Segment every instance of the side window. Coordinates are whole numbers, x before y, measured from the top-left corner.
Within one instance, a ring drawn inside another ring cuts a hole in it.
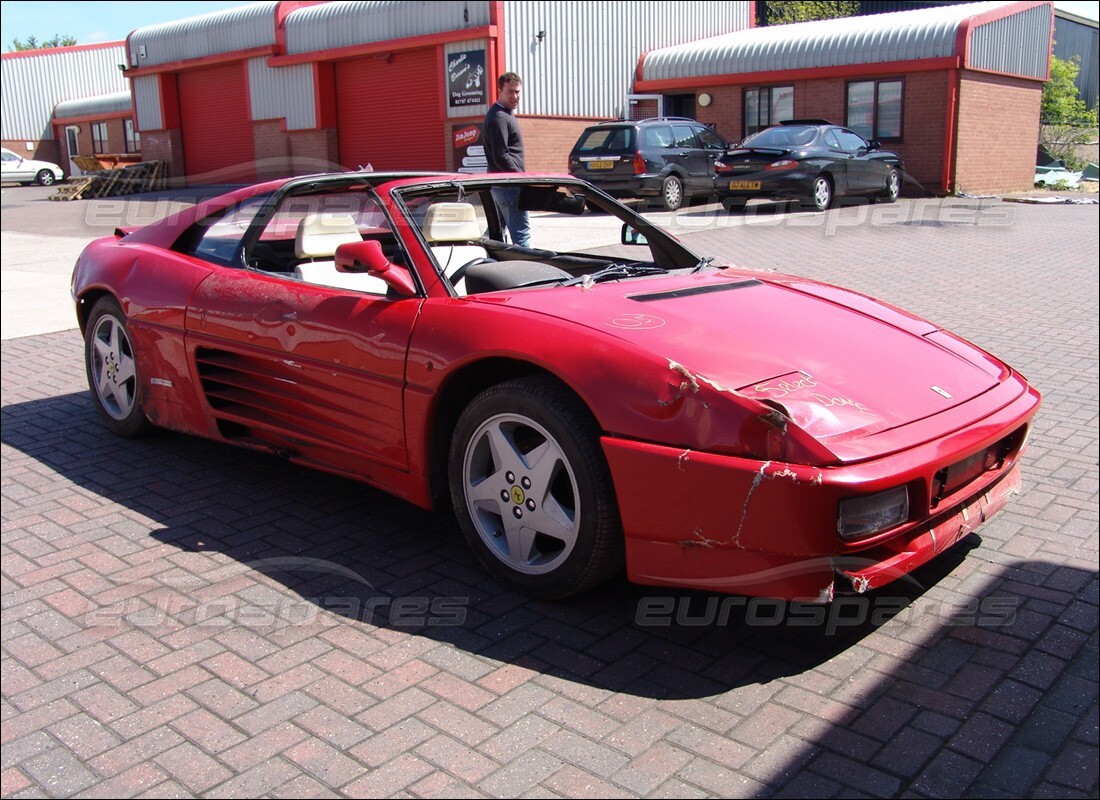
[[[643,130],[642,138],[644,147],[653,149],[658,148],[667,148],[673,146],[673,137],[671,129],[666,125],[657,125],[648,127]]]
[[[843,130],[834,131],[840,143],[841,148],[847,152],[856,152],[860,149],[868,146],[866,141],[858,135],[850,131]]]
[[[673,125],[673,133],[675,145],[677,147],[699,148],[700,146],[692,126],[688,125]]]
[[[697,129],[697,135],[704,148],[710,150],[726,150],[727,144],[719,135],[709,128],[705,127],[701,127]]]
[[[225,266],[240,266],[238,255],[242,239],[262,205],[268,200],[267,194],[251,198],[221,214],[206,218],[197,223],[176,243],[179,249],[200,259]]]
[[[826,132],[824,139],[827,146],[832,149],[839,150],[844,150],[837,136],[837,133],[835,129],[831,129]]]

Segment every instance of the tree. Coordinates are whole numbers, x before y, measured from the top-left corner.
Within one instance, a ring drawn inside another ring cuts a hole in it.
[[[1077,154],[1077,146],[1088,143],[1095,136],[1098,123],[1097,110],[1089,110],[1085,102],[1081,99],[1075,82],[1080,68],[1078,55],[1066,61],[1052,55],[1050,62],[1050,78],[1043,86],[1041,105],[1040,128],[1040,144],[1056,159],[1063,162],[1070,170],[1082,169],[1088,161]]]
[[[30,36],[26,39],[22,41],[18,39],[13,40],[9,48],[9,52],[17,52],[77,45],[77,41],[73,36],[56,34],[50,39],[39,42],[34,36]]]
[[[816,20],[855,16],[859,14],[860,4],[857,0],[769,0],[765,4],[765,24],[778,25]]]

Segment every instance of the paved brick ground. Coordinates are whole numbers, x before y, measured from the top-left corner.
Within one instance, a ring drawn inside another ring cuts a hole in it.
[[[687,242],[701,253],[720,246],[742,263],[814,276],[860,289],[937,320],[1016,365],[1045,392],[1025,470],[1025,491],[994,521],[917,576],[922,587],[878,593],[866,606],[835,604],[820,621],[776,605],[647,590],[620,582],[566,603],[536,603],[503,590],[476,567],[450,520],[417,510],[369,488],[191,438],[165,434],[135,442],[115,440],[97,422],[84,383],[80,343],[75,331],[5,341],[2,350],[2,796],[414,796],[1097,797],[1098,231],[1096,208],[1015,206],[998,202],[907,202],[810,214],[711,219],[699,208],[680,215]],[[661,601],[677,610],[666,626],[638,624]]]

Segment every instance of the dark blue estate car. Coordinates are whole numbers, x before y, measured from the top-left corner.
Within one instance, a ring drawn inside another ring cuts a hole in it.
[[[835,197],[846,196],[868,196],[892,202],[900,195],[903,166],[898,154],[882,149],[876,140],[868,141],[854,132],[823,120],[791,120],[748,136],[739,146],[732,147],[715,162],[714,191],[727,210],[744,206],[748,199],[759,197],[778,200],[798,200],[822,211],[830,207]]]

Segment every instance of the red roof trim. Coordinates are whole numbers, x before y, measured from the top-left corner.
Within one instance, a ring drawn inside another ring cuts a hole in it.
[[[958,56],[945,57],[908,61],[898,61],[810,68],[781,70],[656,80],[637,80],[633,89],[637,92],[650,91],[664,91],[676,89],[695,89],[705,86],[728,85],[746,85],[784,80],[805,80],[823,78],[874,75],[886,73],[929,71],[953,69],[961,66]]]

